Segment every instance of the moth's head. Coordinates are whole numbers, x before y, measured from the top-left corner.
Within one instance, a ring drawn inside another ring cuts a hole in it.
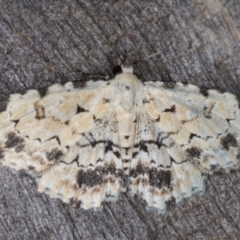
[[[134,74],[133,73],[133,68],[130,66],[116,65],[118,66],[114,66],[112,72],[113,70],[113,75],[115,76],[119,74],[126,73]]]
[[[118,65],[113,68],[113,73],[115,77],[114,78],[115,82],[118,82],[118,85],[122,86],[126,86],[130,85],[132,87],[138,85],[139,80],[138,80],[137,76],[133,74],[133,68],[129,66]],[[131,89],[129,90],[133,90],[135,89]]]

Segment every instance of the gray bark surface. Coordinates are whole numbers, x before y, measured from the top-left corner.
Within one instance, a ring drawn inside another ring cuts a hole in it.
[[[55,83],[76,80],[87,80],[91,74],[109,75],[120,55],[126,56],[126,63],[130,64],[138,60],[159,52],[156,56],[140,62],[134,65],[134,70],[141,80],[172,81],[188,82],[196,85],[220,89],[240,96],[240,3],[236,0],[218,0],[206,1],[188,0],[170,1],[166,0],[152,1],[134,0],[104,1],[64,0],[54,1],[0,0],[0,98],[5,101],[10,93],[23,92],[27,89],[45,87]],[[208,177],[206,193],[184,201],[181,205],[173,206],[163,215],[145,208],[145,202],[124,192],[116,203],[106,203],[100,211],[78,209],[57,199],[52,199],[47,195],[38,193],[35,181],[32,177],[23,172],[14,173],[8,168],[0,166],[0,239],[139,239],[240,239],[240,170],[233,170],[229,174],[219,173]]]

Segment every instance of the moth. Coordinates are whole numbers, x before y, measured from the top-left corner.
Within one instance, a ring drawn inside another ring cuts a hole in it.
[[[133,73],[132,67],[115,66],[114,71],[116,75],[111,81],[88,81],[83,88],[79,82],[68,82],[64,85],[56,84],[48,87],[46,91],[29,90],[24,94],[11,94],[6,107],[0,114],[0,161],[3,166],[7,166],[15,170],[25,170],[35,176],[39,191],[49,194],[51,198],[59,198],[63,201],[87,209],[100,207],[104,201],[115,201],[121,192],[128,191],[133,195],[138,195],[146,201],[147,206],[157,208],[164,213],[168,201],[174,201],[178,203],[194,194],[204,192],[205,187],[204,183],[205,175],[222,170],[227,172],[238,167],[240,159],[240,99],[229,93],[223,93],[177,82],[141,82]]]

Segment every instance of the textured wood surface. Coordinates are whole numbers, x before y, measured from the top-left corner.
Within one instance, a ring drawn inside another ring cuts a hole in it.
[[[9,93],[22,92],[27,89],[45,87],[57,82],[64,82],[72,80],[87,80],[91,74],[109,75],[120,55],[126,55],[126,63],[132,63],[159,51],[155,57],[134,64],[134,70],[143,81],[150,80],[180,81],[231,92],[240,96],[240,3],[236,0],[221,0],[203,1],[199,0],[147,1],[132,0],[128,1],[86,1],[80,0],[74,1],[66,0],[52,1],[0,0],[0,100],[6,100]],[[144,202],[125,193],[116,203],[108,203],[99,211],[77,209],[58,200],[37,192],[34,179],[23,172],[14,173],[0,165],[0,239],[144,239],[240,239],[240,170],[233,171],[228,174],[221,173],[208,177],[206,193],[201,196],[195,196],[177,206],[171,206],[165,215],[160,215],[155,211],[146,211]]]

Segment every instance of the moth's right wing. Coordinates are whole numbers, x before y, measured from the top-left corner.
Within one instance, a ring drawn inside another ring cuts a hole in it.
[[[214,90],[204,90],[192,85],[185,86],[180,83],[175,83],[174,88],[166,88],[162,82],[154,83],[150,82],[144,86],[144,91],[143,98],[139,100],[138,116],[136,122],[136,132],[134,150],[130,176],[132,193],[140,195],[147,202],[148,206],[157,208],[164,211],[168,202],[171,201],[179,202],[184,198],[190,197],[195,193],[204,192],[204,178],[203,173],[212,173],[217,170],[234,168],[239,166],[240,156],[240,114],[239,103],[236,97],[229,93],[221,94]]]

